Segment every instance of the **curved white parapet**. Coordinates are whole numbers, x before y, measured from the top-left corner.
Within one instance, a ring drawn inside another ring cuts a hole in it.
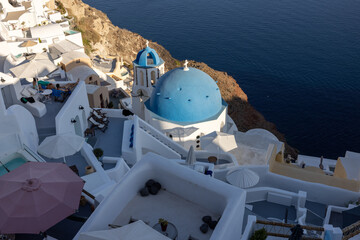
[[[221,239],[236,239],[240,238],[242,232],[241,228],[242,224],[245,206],[245,191],[227,184],[184,167],[175,162],[152,153],[148,153],[128,172],[122,180],[102,202],[82,227],[74,239],[78,239],[81,232],[86,232],[91,231],[108,229],[108,224],[112,224],[119,214],[123,213],[129,203],[134,203],[135,199],[141,199],[138,192],[150,178],[159,182],[166,191],[161,192],[167,196],[173,194],[179,201],[186,202],[185,206],[191,205],[191,208],[206,208],[206,212],[212,212],[222,216],[216,227],[211,234],[210,240]],[[172,213],[169,211],[158,212],[154,209],[146,207],[153,201],[149,196],[144,203],[140,203],[132,210],[145,209],[148,213],[141,212],[150,218],[157,219],[157,214],[169,219],[171,216],[174,223],[183,237],[180,239],[185,239],[184,236],[188,236],[191,232],[188,227],[192,220],[183,216],[179,217],[180,212]],[[157,199],[165,206],[162,208],[166,210],[166,201],[170,199],[161,197]]]

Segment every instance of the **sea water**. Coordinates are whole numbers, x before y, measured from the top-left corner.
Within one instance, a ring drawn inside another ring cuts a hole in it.
[[[250,103],[270,121],[275,123],[278,129],[285,134],[289,144],[299,149],[302,154],[335,158],[344,155],[345,150],[360,151],[360,1],[352,0],[204,0],[115,0],[105,1],[85,0],[90,5],[106,13],[115,25],[138,33],[147,38],[162,44],[177,60],[191,59],[204,62],[218,70],[225,71],[234,77],[248,96]]]

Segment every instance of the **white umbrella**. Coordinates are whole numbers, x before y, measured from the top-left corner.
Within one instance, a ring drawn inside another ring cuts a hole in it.
[[[191,146],[188,153],[186,160],[186,164],[191,165],[193,165],[196,161],[196,157],[195,155],[193,146]]]
[[[259,181],[259,177],[258,174],[247,168],[240,168],[236,169],[229,171],[226,177],[227,182],[235,186],[237,186],[241,188],[247,188],[255,186]]]
[[[82,137],[73,134],[67,133],[68,134],[63,134],[55,135],[45,138],[43,142],[38,146],[38,152],[42,155],[49,158],[55,159],[60,158],[64,158],[64,163],[65,161],[65,157],[68,156],[72,155],[79,151],[82,147],[85,141],[86,140]]]
[[[50,73],[54,71],[58,68],[49,58],[47,54],[38,54],[31,60],[27,60],[22,63],[21,64],[10,69],[10,70],[15,77],[22,78],[43,77],[47,76]]]
[[[174,137],[172,138],[178,138],[180,142],[183,140],[180,140],[186,137],[189,136],[194,133],[194,132],[198,130],[198,128],[194,127],[182,128],[184,127],[176,127],[167,131]]]
[[[105,240],[109,239],[118,240],[155,240],[153,239],[160,240],[168,240],[171,239],[158,232],[140,220],[139,221],[126,225],[122,227],[108,230],[93,231],[89,232],[84,232],[80,234],[79,240]]]

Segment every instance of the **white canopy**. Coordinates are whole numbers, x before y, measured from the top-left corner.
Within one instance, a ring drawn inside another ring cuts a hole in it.
[[[110,239],[115,240],[156,240],[168,240],[171,239],[158,232],[140,220],[136,222],[126,225],[122,227],[108,230],[102,230],[98,231],[86,232],[80,234],[79,240],[106,240]]]
[[[215,131],[211,133],[202,137],[201,138],[201,148],[205,150],[210,150],[219,149],[225,152],[227,152],[238,147],[235,138],[235,136],[229,134],[216,131]]]
[[[85,139],[84,138],[77,135],[68,133],[69,134],[62,134],[50,136],[44,139],[44,140],[38,147],[38,152],[42,155],[46,157],[56,159],[56,158],[60,158],[72,155],[79,151],[82,147],[85,141]]]
[[[49,58],[47,54],[39,54],[34,57],[34,59],[25,61],[19,65],[10,69],[10,70],[15,77],[20,78],[25,78],[42,77],[46,76],[58,68]]]
[[[258,174],[247,168],[240,168],[236,169],[229,171],[226,177],[227,182],[228,182],[233,185],[242,188],[247,188],[255,186],[259,181],[259,177]]]

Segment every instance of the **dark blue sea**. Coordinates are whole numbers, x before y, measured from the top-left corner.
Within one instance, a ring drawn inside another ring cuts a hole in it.
[[[335,158],[343,156],[346,150],[350,150],[360,152],[360,0],[200,0],[109,0],[105,1],[85,0],[90,5],[106,13],[114,24],[140,34],[146,38],[161,44],[177,59],[191,59],[204,62],[215,69],[227,72],[234,77],[248,96],[250,103],[270,121],[275,123],[279,130],[285,134],[289,144],[299,149],[302,154]]]

